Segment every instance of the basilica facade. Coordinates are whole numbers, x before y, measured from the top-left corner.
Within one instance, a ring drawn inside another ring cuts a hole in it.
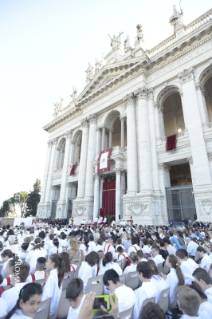
[[[54,119],[43,128],[49,133],[48,149],[40,202],[38,207],[37,218],[69,218],[73,215],[75,224],[85,221],[93,221],[100,216],[114,215],[116,221],[133,219],[135,223],[150,224],[167,224],[170,219],[177,221],[185,219],[208,221],[212,221],[212,9],[187,25],[184,25],[182,14],[175,9],[169,21],[173,28],[173,35],[149,50],[146,49],[141,25],[136,25],[137,39],[133,45],[128,36],[122,44],[119,37],[111,37],[111,49],[101,62],[96,60],[95,69],[89,63],[86,76],[86,87],[78,96],[74,88],[71,103],[63,108],[61,103],[55,104]]]

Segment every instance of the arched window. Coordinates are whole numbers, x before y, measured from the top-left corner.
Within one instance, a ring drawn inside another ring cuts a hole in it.
[[[59,169],[59,170],[63,168],[64,158],[65,152],[66,140],[64,139],[62,139],[59,144],[58,149],[58,154],[57,165],[57,169]]]

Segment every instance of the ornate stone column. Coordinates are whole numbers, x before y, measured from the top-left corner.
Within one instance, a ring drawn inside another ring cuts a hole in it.
[[[109,131],[109,148],[112,148],[112,134],[113,130],[112,127]]]
[[[125,102],[126,100],[127,112],[127,184],[128,190],[127,195],[135,195],[138,191],[138,181],[137,166],[138,168],[137,161],[137,151],[136,132],[135,111],[135,107],[134,103],[135,103],[134,95],[132,94],[128,94],[124,99]]]
[[[85,119],[81,122],[82,126],[82,136],[81,153],[81,157],[79,170],[78,187],[78,191],[77,198],[82,198],[84,197],[85,187],[85,181],[86,171],[87,159],[88,141],[88,123],[87,119]]]
[[[120,118],[121,122],[121,147],[124,148],[124,117],[122,117]]]
[[[99,208],[102,208],[102,203],[103,189],[104,176],[102,174],[100,177],[100,188],[99,197],[100,195],[99,200]]]
[[[120,195],[121,199],[120,214],[120,219],[123,219],[123,197],[125,194],[126,185],[125,184],[125,171],[122,171],[121,174],[121,187],[120,185],[121,189],[121,197]]]
[[[206,93],[204,88],[200,83],[196,83],[196,90],[198,102],[201,116],[202,123],[209,123],[208,113],[207,111],[207,107],[205,101],[205,93]]]
[[[101,134],[100,129],[97,129],[96,132],[97,133],[96,136],[96,156],[99,156],[101,149]]]
[[[156,135],[156,139],[160,139],[161,137],[160,121],[160,104],[157,102],[154,103],[155,109],[154,111],[155,115],[155,123]]]
[[[102,152],[105,148],[105,128],[103,125],[102,130],[102,139],[101,146],[101,150]]]
[[[98,217],[99,211],[99,195],[100,185],[99,178],[99,174],[95,173],[94,191],[94,200],[93,217],[93,221],[95,221],[95,218]]]
[[[89,141],[87,159],[86,179],[85,188],[85,198],[88,199],[93,199],[94,194],[94,190],[93,171],[93,161],[95,160],[96,140],[96,132],[97,118],[95,114],[91,114],[89,118],[90,125],[89,132]]]
[[[149,91],[144,85],[143,87],[139,89],[134,93],[137,95],[138,103],[138,133],[139,131],[138,138],[138,155],[139,177],[139,192],[144,193],[150,192],[152,189],[152,178],[151,155],[151,147],[149,133],[148,109],[147,98]]]
[[[41,195],[40,204],[44,202],[45,198],[46,188],[47,185],[48,175],[50,163],[51,154],[53,142],[52,141],[48,141],[48,148],[46,160],[44,175],[43,179]]]
[[[120,177],[121,175],[121,171],[120,169],[116,169],[116,195],[115,212],[115,218],[116,222],[119,221],[120,217],[119,219],[120,214],[121,202],[121,181]]]
[[[178,74],[180,80],[182,85],[183,97],[183,110],[187,122],[187,126],[189,134],[191,151],[191,155],[193,160],[193,170],[195,177],[195,182],[194,193],[195,201],[196,205],[197,217],[202,220],[208,220],[212,215],[212,209],[209,217],[206,213],[204,217],[202,205],[206,199],[211,199],[212,187],[212,181],[211,177],[209,164],[203,132],[200,109],[201,106],[198,102],[197,94],[194,79],[194,68],[189,68]]]
[[[66,200],[67,182],[67,170],[69,167],[69,162],[71,151],[70,149],[71,145],[71,141],[72,133],[73,132],[69,131],[65,134],[66,136],[66,142],[64,159],[62,172],[61,185],[60,196],[59,200],[57,204],[57,209],[56,218],[65,218],[67,214]]]

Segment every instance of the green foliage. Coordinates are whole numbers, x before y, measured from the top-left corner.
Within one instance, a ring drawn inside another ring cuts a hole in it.
[[[110,225],[111,224],[114,219],[115,221],[115,216],[113,215],[106,215],[107,220],[107,224]]]
[[[40,194],[36,191],[31,191],[29,195],[27,201],[27,211],[26,216],[27,216],[31,215],[36,216],[37,211],[37,207],[40,201]]]
[[[39,193],[41,192],[41,183],[40,179],[36,179],[36,181],[34,185],[33,184],[33,188],[34,192]]]

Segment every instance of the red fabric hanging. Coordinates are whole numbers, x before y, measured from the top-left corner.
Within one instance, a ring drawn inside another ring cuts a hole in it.
[[[171,136],[168,136],[166,139],[166,151],[168,151],[175,150],[176,148],[176,134],[175,134]]]
[[[115,181],[112,181],[108,182],[104,182],[103,185],[102,205],[103,210],[104,208],[105,216],[110,215],[115,215],[115,196],[116,192],[115,187],[116,187],[116,183]]]
[[[73,164],[70,172],[70,176],[73,175],[74,175],[76,165],[74,163],[74,166]]]

